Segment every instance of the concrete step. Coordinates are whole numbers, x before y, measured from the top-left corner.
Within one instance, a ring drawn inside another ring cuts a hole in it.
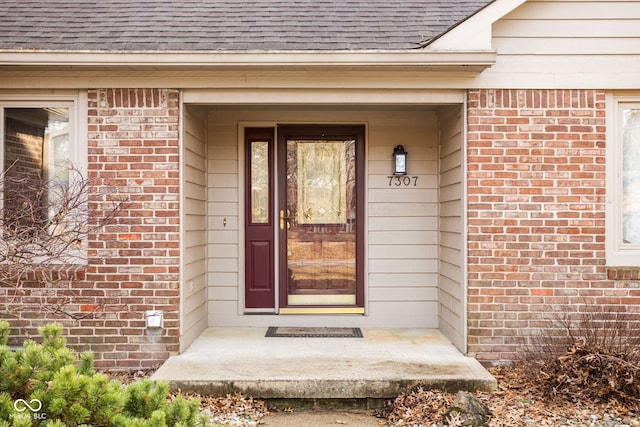
[[[465,390],[491,391],[496,388],[496,381],[475,359],[464,356],[438,330],[418,329],[364,329],[362,338],[265,338],[266,328],[209,328],[182,354],[171,358],[153,375],[153,379],[169,381],[171,388],[211,395],[223,395],[236,392],[262,399],[286,401],[292,399],[301,399],[313,402],[339,400],[359,400],[372,401],[391,398],[419,386],[450,391]]]

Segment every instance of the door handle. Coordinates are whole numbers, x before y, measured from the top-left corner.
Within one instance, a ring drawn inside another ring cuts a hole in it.
[[[280,220],[280,229],[284,231],[285,226],[285,222],[286,220],[286,225],[288,230],[290,227],[290,223],[289,221],[291,220],[290,211],[288,208],[286,216],[284,210],[280,210],[279,216]]]

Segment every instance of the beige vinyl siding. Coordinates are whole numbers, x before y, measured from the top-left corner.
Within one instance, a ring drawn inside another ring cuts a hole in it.
[[[464,239],[463,232],[463,127],[462,123],[463,119],[462,108],[455,107],[446,111],[441,111],[440,120],[440,137],[439,170],[440,174],[439,185],[439,282],[438,290],[440,329],[462,352],[466,351],[465,327],[465,296],[463,254]]]
[[[494,25],[493,32],[494,47],[499,51],[500,55],[515,54],[593,55],[634,54],[639,53],[640,35],[640,3],[627,1],[528,1],[517,9],[500,20]]]
[[[206,297],[207,287],[206,273],[207,251],[206,231],[207,227],[207,210],[206,201],[207,191],[206,162],[206,121],[196,112],[185,108],[182,158],[184,159],[183,176],[183,245],[182,290],[181,352],[208,326]]]
[[[640,71],[640,3],[629,1],[528,1],[493,24],[492,31],[492,46],[498,53],[497,64],[479,76],[477,83],[478,87],[556,88],[637,88],[637,76]]]
[[[240,234],[239,215],[240,210],[238,185],[239,179],[237,133],[237,124],[218,119],[217,113],[209,113],[208,118],[208,231],[207,235],[209,256],[207,264],[208,280],[209,325],[216,324],[211,319],[221,315],[236,317],[238,312],[239,280],[239,250]]]
[[[417,113],[389,114],[369,122],[368,184],[367,197],[368,213],[368,299],[372,315],[379,315],[392,321],[393,317],[401,317],[408,323],[424,327],[437,327],[437,279],[438,259],[437,236],[438,219],[437,200],[437,118],[435,112],[421,112]],[[408,175],[404,177],[392,177],[392,148],[399,144],[403,145],[408,154]]]
[[[208,222],[209,326],[264,326],[266,321],[271,325],[307,325],[379,327],[438,327],[438,166],[437,115],[433,108],[401,109],[309,109],[220,107],[210,109],[208,116],[208,198]],[[242,126],[275,126],[279,123],[361,123],[367,125],[367,175],[366,212],[360,214],[366,223],[365,249],[366,267],[366,316],[264,315],[243,315],[243,217],[242,188],[238,187],[245,173],[239,168],[242,149],[237,145],[241,139]],[[409,177],[417,176],[416,186],[389,187],[393,147],[402,143],[409,153]],[[224,217],[228,225],[223,226]]]

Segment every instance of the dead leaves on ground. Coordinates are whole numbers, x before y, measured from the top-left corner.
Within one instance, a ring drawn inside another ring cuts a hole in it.
[[[638,411],[640,407],[640,349],[623,353],[614,353],[578,345],[573,345],[566,354],[546,363],[540,367],[539,372],[544,379],[543,384],[543,391],[552,396],[557,396],[567,400],[601,402],[615,407]]]
[[[384,408],[378,415],[384,418],[393,426],[413,426],[421,424],[430,425],[439,421],[453,402],[455,396],[452,394],[444,393],[437,390],[427,390],[419,386],[416,390],[401,394],[398,398],[386,402]]]
[[[489,427],[555,427],[564,426],[579,427],[640,426],[634,410],[630,405],[633,401],[622,404],[617,400],[596,402],[587,394],[589,387],[585,387],[577,397],[571,399],[549,395],[543,381],[533,375],[530,366],[519,365],[488,368],[498,381],[498,390],[491,393],[475,393],[491,409],[493,416],[489,423]],[[453,401],[455,395],[438,391],[419,388],[411,392],[403,394],[396,399],[388,402],[380,416],[386,418],[388,426],[396,427],[415,426],[442,426],[442,416]]]
[[[263,401],[250,397],[246,397],[239,393],[235,393],[220,397],[197,396],[200,400],[202,409],[210,413],[210,418],[213,422],[225,425],[242,426],[254,426],[258,424],[260,419],[269,412],[267,407]]]

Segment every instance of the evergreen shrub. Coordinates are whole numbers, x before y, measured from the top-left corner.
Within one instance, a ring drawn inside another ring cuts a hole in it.
[[[58,324],[49,324],[39,329],[40,341],[30,340],[25,341],[22,348],[14,351],[8,347],[9,323],[0,320],[0,427],[25,427],[30,426],[65,427],[87,426],[142,427],[194,427],[207,425],[206,417],[199,414],[199,400],[171,396],[166,382],[154,382],[146,378],[125,386],[119,381],[109,379],[107,375],[95,372],[92,353],[86,352],[79,355],[66,346],[66,340],[62,335],[63,327]]]

